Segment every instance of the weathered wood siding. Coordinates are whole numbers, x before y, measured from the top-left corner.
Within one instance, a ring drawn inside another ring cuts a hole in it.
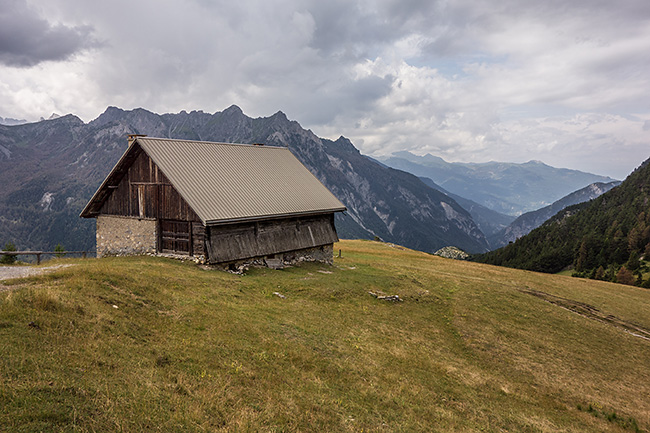
[[[107,215],[127,216],[143,218],[161,219],[200,222],[199,218],[146,153],[140,150],[132,163],[117,186],[105,201],[99,213]]]
[[[99,213],[103,215],[107,215],[158,220],[158,251],[199,256],[205,254],[205,229],[196,214],[146,153],[137,147],[134,157],[116,188],[114,188],[103,204]]]
[[[205,227],[202,223],[198,222],[192,222],[192,241],[193,239],[192,247],[193,255],[196,256],[205,255]]]
[[[207,227],[206,242],[209,261],[213,263],[228,262],[248,258],[264,256],[325,245],[339,241],[334,226],[334,219],[333,214],[317,216],[272,220],[268,220],[256,222]]]

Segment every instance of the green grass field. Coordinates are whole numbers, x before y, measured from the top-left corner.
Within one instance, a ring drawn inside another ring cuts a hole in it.
[[[153,257],[90,259],[62,259],[46,263],[75,263],[51,274],[0,283],[0,322],[0,432],[72,431],[87,432],[123,431],[346,432],[650,432],[650,342],[609,323],[592,319],[525,292],[537,291],[590,305],[605,314],[650,330],[650,291],[628,286],[455,261],[372,241],[342,241],[334,247],[343,251],[332,266],[307,264],[282,270],[252,269],[244,276],[202,269],[193,264]],[[372,297],[368,292],[400,296],[404,302],[389,302]]]

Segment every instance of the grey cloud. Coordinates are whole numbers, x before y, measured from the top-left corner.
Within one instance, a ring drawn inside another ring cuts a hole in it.
[[[82,50],[98,45],[97,41],[92,37],[92,28],[88,26],[69,27],[61,24],[53,25],[30,8],[24,0],[5,0],[0,11],[0,63],[10,66],[21,67],[30,67],[45,61],[61,61]]]
[[[311,46],[323,52],[328,55],[335,54],[340,57],[360,58],[365,57],[373,42],[383,38],[388,38],[394,30],[387,27],[383,29],[377,21],[380,18],[367,11],[360,10],[355,2],[343,1],[339,2],[330,1],[315,3],[310,11],[315,20],[316,26]]]
[[[390,92],[392,85],[396,78],[390,74],[384,77],[370,76],[357,81],[356,81],[350,90],[350,95],[351,99],[360,101],[374,101],[386,95]],[[360,106],[365,106],[365,102],[364,103]]]
[[[324,94],[316,92],[313,96],[316,102],[312,101],[308,110],[301,111],[307,114],[304,121],[313,125],[325,125],[331,123],[336,117],[357,118],[372,112],[375,102],[390,93],[395,77],[389,75],[385,77],[370,76],[357,80],[344,83],[338,88]]]
[[[247,93],[246,89],[239,89],[237,102],[246,107],[254,107],[259,110],[261,115],[280,109],[290,117],[296,118],[305,126],[319,129],[324,126],[331,125],[336,118],[353,119],[366,116],[374,111],[377,101],[390,94],[395,78],[391,75],[380,77],[372,75],[365,77],[354,79],[344,74],[337,74],[336,78],[319,86],[309,82],[297,83],[297,75],[304,75],[305,71],[299,71],[284,81],[275,79],[262,87],[256,87],[252,94]],[[294,94],[298,97],[286,97]]]
[[[316,29],[311,46],[322,51],[327,54],[335,54],[342,57],[350,57],[356,59],[367,57],[374,57],[376,50],[401,38],[432,27],[438,24],[438,2],[429,0],[391,0],[372,2],[373,9],[361,7],[362,3],[342,0],[324,2],[320,1],[313,2],[309,9],[316,22]]]

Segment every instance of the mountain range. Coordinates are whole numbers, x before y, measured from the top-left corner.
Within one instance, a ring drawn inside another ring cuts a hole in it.
[[[503,214],[516,216],[548,205],[575,191],[595,182],[607,183],[616,180],[611,178],[569,169],[555,168],[538,161],[531,161],[522,164],[498,162],[476,163],[450,163],[439,157],[430,155],[418,156],[406,151],[402,151],[379,159],[383,163],[391,167],[406,171],[420,177],[428,178],[447,191],[475,202],[492,210]]]
[[[34,123],[12,126],[0,125],[0,223],[1,243],[12,242],[20,249],[52,250],[59,243],[69,250],[94,249],[94,222],[81,220],[77,215],[127,147],[127,134],[145,134],[149,136],[222,142],[257,143],[288,147],[305,166],[344,203],[349,211],[336,217],[337,230],[342,238],[376,238],[424,251],[433,252],[447,245],[454,245],[466,251],[475,253],[488,251],[487,240],[468,212],[450,197],[425,185],[420,179],[408,173],[383,166],[363,156],[348,139],[341,137],[335,141],[320,138],[279,112],[269,117],[249,118],[236,106],[212,114],[196,111],[161,115],[142,109],[127,111],[111,106],[95,120],[85,123],[72,114]]]
[[[0,117],[0,125],[7,125],[9,126],[14,125],[18,125],[27,123],[27,121],[23,119],[6,118]]]
[[[341,137],[334,141],[318,137],[279,112],[269,117],[249,118],[235,105],[223,111],[210,114],[198,111],[159,115],[143,109],[127,111],[111,106],[95,120],[85,123],[74,115],[52,116],[47,120],[17,125],[0,125],[0,239],[0,243],[12,242],[21,249],[52,250],[59,243],[69,250],[92,250],[94,246],[94,223],[77,218],[81,209],[126,148],[128,134],[145,134],[151,136],[224,142],[260,143],[288,147],[308,169],[346,205],[349,211],[336,217],[337,230],[342,238],[376,238],[429,252],[452,245],[472,253],[481,253],[521,236],[567,205],[592,198],[610,188],[613,183],[597,183],[574,193],[547,207],[519,217],[494,210],[498,190],[505,195],[497,209],[519,197],[529,205],[556,196],[554,176],[562,180],[563,190],[593,179],[610,179],[572,170],[558,169],[536,162],[521,164],[492,163],[480,164],[449,163],[430,155],[419,157],[403,151],[384,161],[377,161],[361,154],[348,139]],[[427,176],[419,178],[402,170],[392,168],[387,164],[406,165],[416,174],[425,172],[445,181],[446,186],[465,185],[465,190],[474,190],[474,200],[448,190]]]

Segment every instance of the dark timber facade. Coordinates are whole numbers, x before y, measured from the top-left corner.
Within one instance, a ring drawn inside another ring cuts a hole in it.
[[[345,210],[342,204],[299,163],[287,149],[254,146],[158,139],[138,137],[134,140],[85,208],[81,217],[97,217],[97,255],[148,254],[164,253],[197,257],[209,263],[220,263],[272,259],[284,261],[309,260],[331,260],[333,243],[339,240],[334,225],[334,212]]]

